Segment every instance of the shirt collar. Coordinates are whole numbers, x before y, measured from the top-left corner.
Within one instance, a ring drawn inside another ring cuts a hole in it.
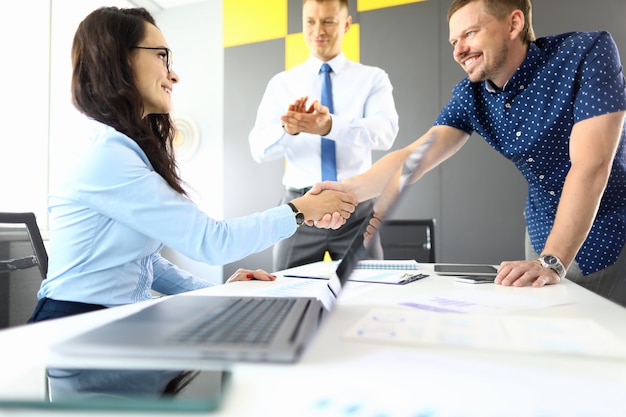
[[[531,82],[534,71],[544,60],[541,51],[535,42],[531,42],[526,57],[520,66],[509,80],[505,84],[502,89],[496,88],[491,81],[488,80],[484,81],[484,88],[490,93],[495,94],[499,92],[516,89],[523,89]]]
[[[346,58],[343,52],[340,52],[337,56],[328,61],[326,61],[332,69],[332,71],[336,74],[340,73],[344,66],[346,62]],[[316,74],[319,74],[320,68],[324,62],[312,55],[310,55],[307,64],[310,70],[311,71]]]

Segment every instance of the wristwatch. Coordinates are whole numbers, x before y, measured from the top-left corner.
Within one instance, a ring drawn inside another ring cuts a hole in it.
[[[566,274],[566,270],[563,264],[559,258],[554,255],[546,254],[542,255],[538,258],[542,266],[546,268],[552,269],[557,272],[559,278],[563,279]]]
[[[297,208],[293,203],[289,202],[287,204],[292,210],[294,214],[297,226],[298,227],[304,223],[305,219],[304,214],[297,209]]]

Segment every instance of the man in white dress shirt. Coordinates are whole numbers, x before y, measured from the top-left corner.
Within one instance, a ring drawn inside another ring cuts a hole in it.
[[[307,192],[315,183],[327,179],[340,181],[365,171],[372,165],[372,150],[386,151],[391,148],[398,132],[398,118],[392,93],[392,85],[386,72],[379,68],[347,60],[342,51],[342,42],[352,23],[347,0],[303,0],[303,32],[310,54],[307,61],[289,70],[278,73],[270,80],[258,109],[256,122],[248,137],[253,158],[259,163],[285,158],[287,162],[283,182],[285,189],[283,201],[288,201]],[[336,230],[303,226],[291,237],[274,246],[274,271],[324,259],[326,251],[334,259],[341,257],[364,216],[370,212],[373,202],[369,201],[360,204],[344,226]],[[335,152],[336,178],[322,176],[322,137],[331,141]],[[332,88],[332,104],[322,103],[323,74],[320,69],[325,62],[329,65]],[[382,249],[379,242],[373,245],[372,258],[382,258]]]

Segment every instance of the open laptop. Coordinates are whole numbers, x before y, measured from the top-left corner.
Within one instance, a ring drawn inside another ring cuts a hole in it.
[[[74,358],[85,357],[95,358],[156,359],[203,361],[223,363],[238,361],[285,363],[297,361],[324,319],[333,308],[334,302],[324,305],[320,299],[303,297],[281,297],[187,295],[169,297],[133,314],[101,326],[51,347],[53,354]],[[327,290],[335,301],[358,262],[367,256],[364,234],[374,214],[370,215],[364,221],[337,267],[335,275],[328,280]],[[429,137],[405,162],[405,170],[399,184],[388,184],[377,201],[384,203],[386,219],[397,204],[407,184],[418,171],[422,158],[432,141]],[[248,308],[260,305],[261,311],[249,312]]]

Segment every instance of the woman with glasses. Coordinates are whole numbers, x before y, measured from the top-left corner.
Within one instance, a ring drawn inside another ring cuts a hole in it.
[[[352,196],[338,192],[310,193],[287,204],[245,217],[222,221],[210,218],[189,199],[177,170],[172,143],[175,131],[169,114],[173,89],[180,79],[172,68],[172,55],[163,35],[146,9],[123,9],[108,7],[95,10],[81,22],[75,35],[72,50],[73,69],[71,90],[74,106],[94,122],[94,131],[81,155],[72,160],[71,173],[49,197],[50,230],[48,274],[38,293],[39,303],[30,321],[38,321],[146,300],[152,297],[152,290],[165,294],[174,294],[211,286],[210,282],[185,272],[161,257],[160,250],[166,245],[194,260],[212,264],[225,264],[262,250],[293,234],[301,223],[332,217],[336,227],[354,211],[355,201]],[[262,270],[246,270],[240,269],[227,282],[249,279],[274,280],[274,276]]]

